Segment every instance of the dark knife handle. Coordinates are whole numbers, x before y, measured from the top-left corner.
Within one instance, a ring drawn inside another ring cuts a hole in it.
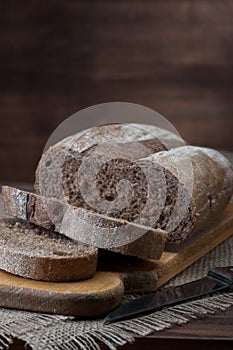
[[[232,291],[233,287],[233,266],[229,266],[227,267],[217,267],[212,269],[208,272],[208,276],[216,279],[221,283],[228,285]]]

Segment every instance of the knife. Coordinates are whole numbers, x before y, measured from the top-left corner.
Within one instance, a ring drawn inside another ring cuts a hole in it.
[[[226,267],[217,267],[210,270],[207,276],[198,280],[178,286],[166,288],[137,298],[132,301],[126,303],[117,308],[105,317],[104,324],[110,324],[110,323],[132,318],[155,311],[160,310],[165,307],[177,304],[202,297],[211,295],[218,292],[225,292],[233,290],[233,266]]]

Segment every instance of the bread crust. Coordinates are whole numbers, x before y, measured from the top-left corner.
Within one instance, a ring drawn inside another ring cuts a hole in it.
[[[98,253],[97,249],[84,247],[83,248],[70,240],[47,230],[29,223],[16,219],[0,219],[0,268],[5,271],[20,276],[36,280],[53,282],[76,281],[90,278],[95,274],[96,270]],[[40,247],[32,249],[38,242]],[[19,240],[19,234],[21,237]],[[35,240],[33,243],[31,240]]]

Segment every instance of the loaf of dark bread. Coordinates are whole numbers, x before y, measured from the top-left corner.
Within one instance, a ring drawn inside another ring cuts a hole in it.
[[[73,281],[77,281],[89,278],[95,274],[97,265],[97,257],[98,253],[97,249],[88,247],[84,245],[80,244],[58,233],[47,230],[43,228],[18,219],[0,219],[0,269],[4,270],[10,273],[31,279],[54,282]]]
[[[122,254],[135,256],[146,259],[159,259],[165,248],[165,244],[167,240],[167,233],[160,229],[154,229],[123,220],[112,218],[80,208],[74,207],[54,198],[48,198],[7,186],[3,186],[2,189],[4,208],[6,214],[10,215],[54,231],[62,233],[74,240],[81,237],[85,239],[85,243],[94,244],[98,239],[95,234],[100,232],[102,228],[108,228],[108,235],[107,239],[111,238],[111,231],[120,227],[125,228],[129,235],[133,235],[133,239],[123,245],[111,246],[111,241],[107,249]],[[65,224],[67,228],[66,231],[62,230]],[[71,214],[68,216],[68,209]],[[66,221],[64,224],[64,217]]]
[[[228,203],[233,192],[233,173],[232,166],[223,155],[214,150],[191,146],[183,146],[183,140],[177,136],[162,129],[147,125],[137,124],[113,124],[91,128],[63,140],[48,149],[43,155],[37,167],[35,186],[37,195],[5,187],[3,190],[5,209],[8,214],[28,220],[44,227],[62,232],[61,225],[69,204],[82,224],[70,226],[70,232],[65,233],[75,239],[77,231],[90,237],[91,242],[92,233],[89,223],[98,223],[99,227],[118,227],[126,225],[132,229],[146,228],[147,232],[142,237],[121,247],[113,248],[124,254],[134,255],[140,257],[158,259],[163,251],[167,232],[169,243],[179,243],[210,223],[212,219],[221,213]],[[85,225],[83,217],[87,220]]]
[[[192,146],[175,147],[169,150],[160,151],[140,156],[149,149],[144,145],[141,152],[140,143],[128,142],[122,143],[111,141],[106,149],[101,145],[90,149],[79,158],[74,166],[72,159],[62,167],[62,189],[63,199],[74,206],[82,207],[90,211],[100,213],[115,218],[154,228],[161,228],[167,232],[169,242],[179,243],[190,235],[205,227],[214,218],[221,213],[228,203],[233,193],[233,173],[232,166],[222,154],[214,150]],[[115,203],[125,203],[126,194],[129,199],[125,206],[116,209]],[[160,195],[164,197],[162,208],[158,201]],[[156,197],[155,192],[162,188],[162,192]],[[131,187],[126,190],[126,182],[130,183]],[[109,157],[104,153],[110,151]],[[84,170],[80,170],[85,162]],[[99,172],[95,173],[97,167]]]

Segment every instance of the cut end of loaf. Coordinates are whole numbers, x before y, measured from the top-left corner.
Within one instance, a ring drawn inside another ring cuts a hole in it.
[[[96,270],[97,258],[97,250],[77,243],[68,238],[63,236],[58,233],[46,230],[41,227],[16,219],[2,219],[0,222],[0,268],[6,271],[20,276],[38,280],[51,281],[75,281],[93,276]]]

